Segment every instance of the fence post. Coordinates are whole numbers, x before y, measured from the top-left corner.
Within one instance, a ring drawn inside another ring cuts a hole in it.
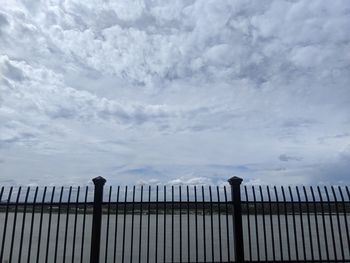
[[[92,229],[90,259],[90,263],[99,263],[100,249],[101,227],[102,212],[103,190],[104,185],[106,181],[104,178],[99,176],[93,179],[92,180],[94,184],[94,197],[93,208]]]
[[[241,191],[240,186],[243,180],[244,179],[235,176],[231,178],[228,181],[231,187],[231,192],[233,207],[233,214],[234,240],[235,262],[243,263],[244,261],[244,255],[243,232],[242,219],[241,196]]]

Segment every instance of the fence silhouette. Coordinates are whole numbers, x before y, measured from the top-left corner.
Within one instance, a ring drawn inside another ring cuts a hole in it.
[[[347,186],[288,187],[266,186],[241,186],[242,179],[236,177],[230,178],[228,186],[188,186],[184,185],[168,186],[105,186],[105,178],[93,178],[94,187],[0,187],[0,262],[172,262],[350,262],[349,222],[350,204],[350,194]]]

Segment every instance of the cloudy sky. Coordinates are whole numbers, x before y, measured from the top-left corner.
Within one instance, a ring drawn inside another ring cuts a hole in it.
[[[231,175],[241,176],[248,182],[304,184],[325,182],[336,183],[350,183],[350,1],[292,0],[247,1],[219,0],[129,1],[65,0],[58,1],[0,0],[0,184],[84,184],[97,175],[105,176],[111,184],[156,183],[221,183]]]

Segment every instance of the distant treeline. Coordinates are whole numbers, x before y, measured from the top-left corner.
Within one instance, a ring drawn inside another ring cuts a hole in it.
[[[162,202],[156,203],[157,202],[143,203],[121,202],[119,203],[105,203],[102,208],[104,214],[115,214],[118,209],[118,214],[126,213],[145,214],[157,214],[155,213],[164,214],[164,213],[171,214],[185,214],[189,212],[191,214],[195,213],[202,214],[218,214],[219,212],[224,214],[231,213],[233,208],[232,203],[204,202],[188,202],[190,203],[182,202],[166,203]],[[242,214],[271,214],[275,215],[280,214],[285,214],[316,213],[345,213],[350,213],[350,203],[339,203],[334,202],[328,203],[325,202],[294,203],[289,202],[285,203],[262,203],[242,202]],[[78,214],[86,212],[88,214],[92,213],[93,207],[91,203],[87,204],[81,203],[78,204],[74,203],[67,204],[67,203],[56,204],[45,203],[43,206],[40,202],[33,205],[31,202],[26,205],[22,203],[17,205],[13,203],[7,204],[3,202],[0,205],[0,212],[6,212],[7,209],[11,213],[15,211],[22,212],[25,210],[32,213],[34,208],[36,212],[50,213],[48,212],[56,213],[60,210],[63,213],[67,213],[67,209],[69,208],[69,213],[78,213]]]

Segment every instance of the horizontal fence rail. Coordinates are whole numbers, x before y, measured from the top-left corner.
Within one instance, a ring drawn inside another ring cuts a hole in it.
[[[350,194],[347,186],[285,187],[278,186],[241,185],[241,178],[231,178],[227,186],[190,186],[186,185],[166,186],[157,185],[153,186],[104,186],[104,178],[94,178],[95,187],[0,187],[0,262],[245,262],[350,262],[349,222],[350,210]]]

